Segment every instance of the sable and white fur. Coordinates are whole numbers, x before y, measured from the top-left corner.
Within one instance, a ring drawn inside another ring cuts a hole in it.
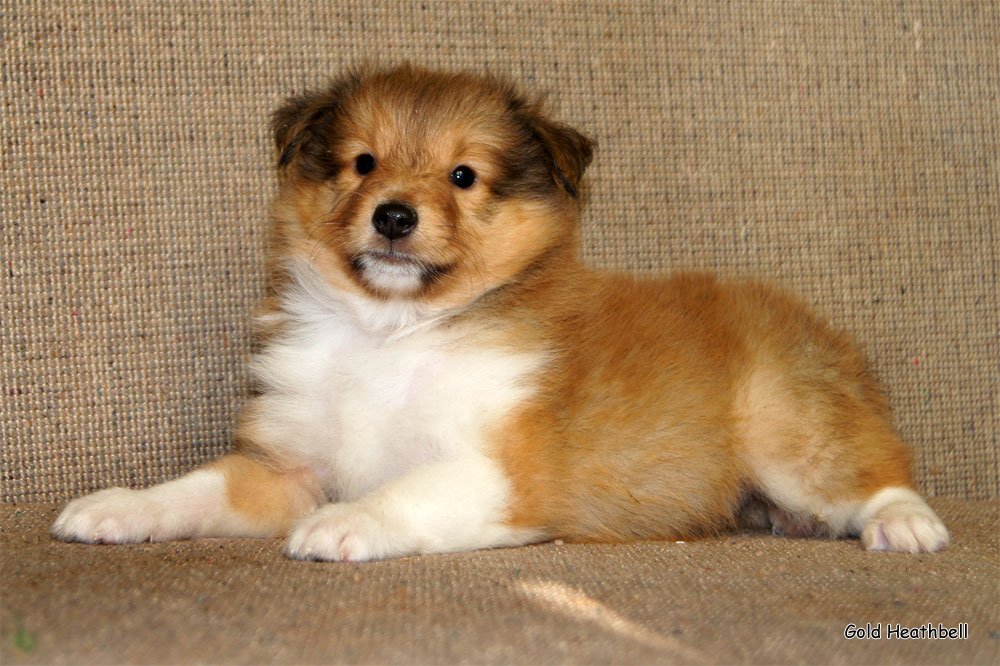
[[[281,189],[274,207],[269,294],[260,317],[263,345],[252,364],[260,389],[239,418],[236,452],[169,483],[143,490],[108,489],[70,503],[52,529],[61,539],[108,543],[202,537],[287,535],[286,554],[299,559],[359,560],[523,544],[554,538],[588,541],[691,537],[734,526],[756,506],[775,530],[791,534],[855,535],[871,550],[930,552],[946,546],[949,533],[912,487],[909,450],[891,426],[886,402],[855,346],[794,299],[763,284],[720,282],[708,275],[687,273],[650,281],[592,271],[577,261],[580,185],[593,148],[582,134],[548,119],[534,102],[497,80],[404,67],[355,72],[320,92],[292,99],[274,115]]]

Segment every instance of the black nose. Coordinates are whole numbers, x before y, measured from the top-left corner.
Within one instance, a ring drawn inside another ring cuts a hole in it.
[[[372,219],[373,225],[376,231],[391,241],[403,237],[410,233],[417,224],[418,220],[417,212],[408,205],[398,202],[382,203],[375,209]]]

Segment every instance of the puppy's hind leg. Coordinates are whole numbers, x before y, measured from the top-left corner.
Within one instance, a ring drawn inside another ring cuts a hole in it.
[[[948,533],[940,519],[912,488],[910,472],[911,452],[896,435],[881,410],[851,396],[848,391],[792,392],[783,376],[761,374],[751,379],[740,413],[741,435],[740,454],[753,486],[775,506],[771,514],[776,530],[796,534],[815,533],[833,536],[859,536],[865,549],[895,552],[935,552],[948,544]]]
[[[304,470],[279,471],[245,455],[233,453],[177,479],[145,489],[109,488],[73,501],[62,512],[52,527],[53,534],[62,540],[114,544],[218,536],[279,536],[286,533],[292,522],[315,508],[320,500],[320,492],[314,478]]]

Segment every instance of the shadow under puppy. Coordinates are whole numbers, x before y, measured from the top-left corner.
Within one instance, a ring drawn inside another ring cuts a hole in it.
[[[259,321],[264,342],[252,365],[261,390],[241,413],[236,452],[169,483],[142,490],[108,489],[70,503],[52,529],[61,539],[108,543],[218,536],[287,536],[286,553],[294,558],[351,561],[532,543],[548,539],[599,541],[690,537],[731,527],[750,498],[763,503],[776,529],[796,534],[857,535],[868,549],[911,552],[936,551],[948,542],[947,530],[912,487],[909,450],[891,426],[886,402],[855,346],[791,297],[759,283],[725,283],[700,273],[648,280],[593,271],[578,261],[581,177],[592,156],[592,143],[575,130],[545,118],[538,104],[497,79],[404,67],[355,71],[321,92],[290,99],[274,116],[281,189],[273,209],[269,294]]]

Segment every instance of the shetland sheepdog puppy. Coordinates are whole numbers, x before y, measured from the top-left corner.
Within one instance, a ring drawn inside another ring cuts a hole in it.
[[[858,537],[867,550],[935,552],[948,543],[947,529],[912,487],[910,451],[891,426],[886,400],[853,343],[790,296],[761,283],[720,281],[707,274],[686,273],[650,280],[592,270],[578,260],[581,179],[592,157],[593,143],[580,133],[547,117],[537,102],[497,79],[404,66],[352,72],[324,90],[292,98],[273,115],[279,185],[269,249],[270,289],[258,320],[262,344],[251,365],[259,388],[239,417],[233,453],[173,481],[145,489],[106,489],[68,504],[52,528],[59,538],[98,544],[208,537],[286,537],[285,553],[292,558],[350,561],[517,545],[553,539],[599,542],[697,537],[740,525],[743,514],[765,518],[777,533]]]

